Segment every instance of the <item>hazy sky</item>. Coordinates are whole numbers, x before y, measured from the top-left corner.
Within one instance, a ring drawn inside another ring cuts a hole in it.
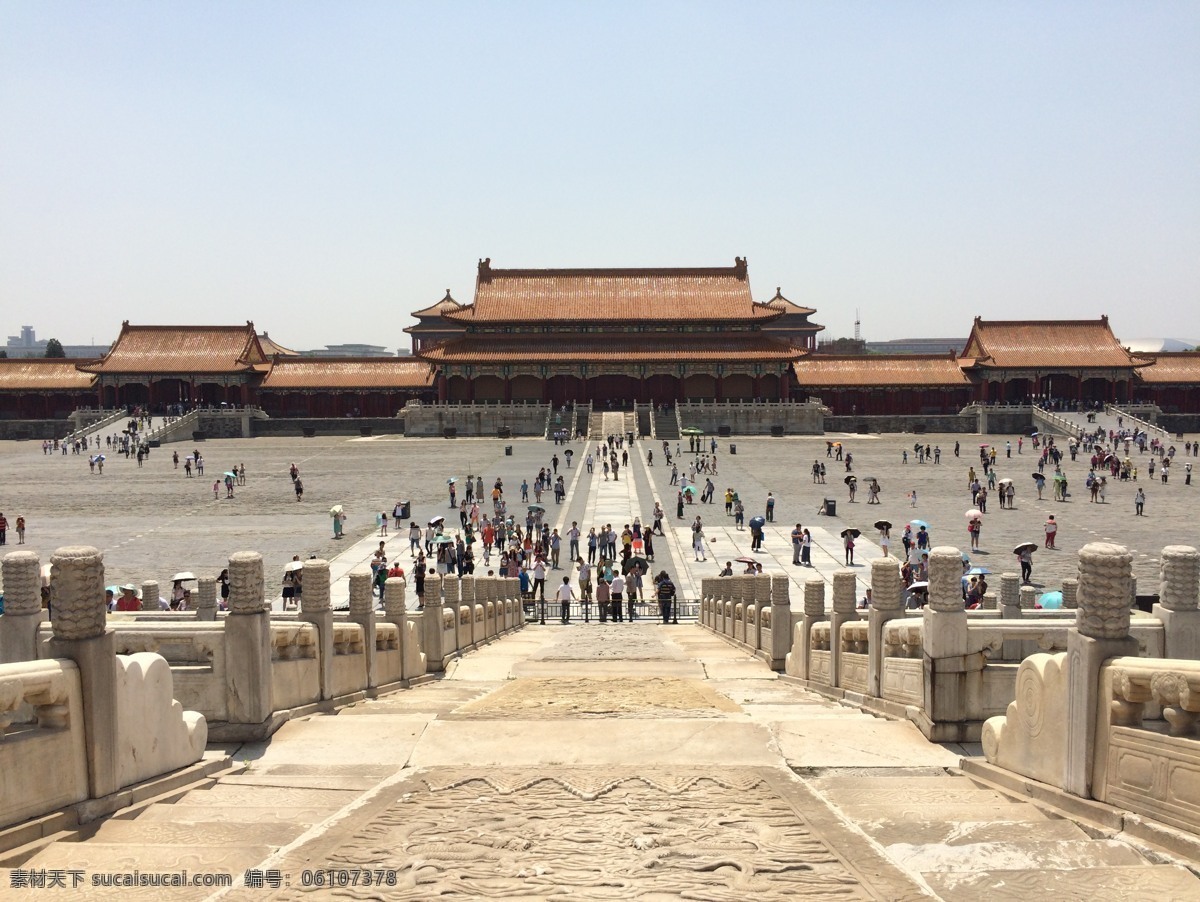
[[[857,307],[867,339],[967,335],[972,318],[1094,317],[1107,312],[1119,337],[1200,337],[1200,2],[582,3],[0,2],[0,337],[26,324],[69,343],[112,340],[124,318],[136,323],[254,323],[297,349],[351,341],[406,347],[410,312],[451,292],[469,302],[480,256],[499,267],[731,265],[736,254],[748,256],[754,296],[766,301],[778,284],[789,298],[816,308],[829,337],[851,334]]]

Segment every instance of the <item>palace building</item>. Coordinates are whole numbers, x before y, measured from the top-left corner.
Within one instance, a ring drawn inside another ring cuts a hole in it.
[[[79,407],[258,405],[271,416],[289,418],[392,417],[409,402],[569,404],[626,407],[633,403],[803,401],[816,397],[836,415],[920,416],[958,413],[970,404],[1026,404],[1032,401],[1154,403],[1165,413],[1200,413],[1200,352],[1132,354],[1114,335],[1106,316],[1094,320],[996,321],[976,317],[962,350],[932,354],[834,355],[814,353],[822,326],[810,319],[817,311],[789,300],[778,287],[768,301],[754,300],[745,258],[737,257],[732,266],[659,268],[502,269],[480,260],[472,302],[462,304],[450,294],[414,313],[411,357],[302,356],[256,331],[254,324],[166,326],[124,324],[107,354],[95,360],[0,359],[0,420],[61,420]]]
[[[753,301],[746,260],[738,257],[732,267],[597,269],[493,269],[489,258],[479,263],[473,304],[461,305],[450,297],[415,314],[422,322],[409,330],[420,343],[415,352],[438,369],[438,398],[443,401],[541,401],[558,405],[572,401],[597,403],[662,402],[691,399],[719,400],[788,399],[791,391],[791,362],[811,348],[821,326],[807,320],[813,310],[793,304],[779,293],[767,303]]]

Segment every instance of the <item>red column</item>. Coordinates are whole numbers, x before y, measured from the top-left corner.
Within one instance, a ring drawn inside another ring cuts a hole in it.
[[[786,368],[780,377],[780,399],[785,402],[790,400],[790,371]]]
[[[506,376],[504,380],[504,387],[503,398],[505,403],[512,403],[512,394],[511,377]]]
[[[437,380],[437,387],[438,403],[444,403],[447,401],[448,391],[447,379],[444,373],[439,373]]]

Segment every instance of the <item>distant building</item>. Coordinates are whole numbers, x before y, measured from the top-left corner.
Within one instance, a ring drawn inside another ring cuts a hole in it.
[[[945,354],[952,350],[958,352],[962,350],[966,343],[966,338],[905,338],[886,341],[866,342],[866,352],[873,354]]]
[[[44,357],[48,339],[37,340],[34,328],[26,325],[21,327],[21,334],[17,336],[9,336],[4,349],[9,358],[21,358]],[[110,344],[98,345],[71,345],[60,341],[66,358],[74,358],[95,359],[107,353],[111,346]]]
[[[322,349],[316,349],[299,352],[301,356],[314,357],[390,357],[395,355],[385,346],[381,346],[357,343],[350,343],[346,344],[327,345]]]

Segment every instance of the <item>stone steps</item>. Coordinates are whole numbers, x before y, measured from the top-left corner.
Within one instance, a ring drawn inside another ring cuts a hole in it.
[[[1053,817],[1029,802],[1015,802],[1000,792],[952,774],[842,775],[816,777],[811,784],[838,811],[881,846],[890,860],[922,880],[943,900],[975,900],[996,894],[1004,898],[1031,898],[1041,895],[1057,898],[1105,900],[1200,898],[1200,879],[1183,867],[1151,863],[1134,847],[1115,839],[1093,838],[1073,822]]]

